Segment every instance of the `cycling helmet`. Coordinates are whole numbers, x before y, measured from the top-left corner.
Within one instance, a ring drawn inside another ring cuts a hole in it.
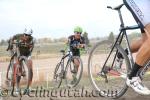
[[[74,32],[78,32],[82,33],[82,28],[78,26],[77,25],[74,29]]]
[[[33,31],[31,28],[28,32],[26,28],[25,27],[24,34],[28,35],[32,35]]]

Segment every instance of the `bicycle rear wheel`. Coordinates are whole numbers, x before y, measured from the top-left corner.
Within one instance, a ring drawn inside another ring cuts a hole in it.
[[[101,95],[102,96],[113,98],[118,98],[120,97],[126,92],[127,88],[126,82],[126,78],[130,69],[130,65],[129,60],[123,49],[118,45],[116,45],[113,49],[113,43],[107,40],[104,40],[104,41],[97,43],[92,49],[89,56],[88,63],[88,71],[90,80],[93,86]],[[121,53],[124,59],[121,66],[118,69],[116,65],[117,57],[115,56],[117,52],[117,51]],[[108,59],[107,61],[106,63],[106,59]],[[111,51],[112,49],[112,53]],[[110,57],[109,55],[110,53]]]
[[[73,87],[77,86],[81,79],[83,70],[83,64],[81,58],[77,56],[73,56],[68,62],[65,70],[65,77],[66,81],[65,79],[66,83],[67,86],[72,88]]]

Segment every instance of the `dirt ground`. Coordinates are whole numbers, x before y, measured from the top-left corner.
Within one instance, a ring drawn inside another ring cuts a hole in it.
[[[56,58],[33,60],[33,64],[34,74],[32,87],[41,86],[40,82],[45,82],[44,84],[45,88],[49,88],[53,87],[47,83],[52,80],[52,78],[55,66],[58,62],[61,59],[57,57],[58,58]],[[20,100],[18,99],[25,100],[57,100],[79,100],[83,99],[88,100],[109,100],[108,98],[98,97],[69,97],[62,97],[64,98],[58,97],[59,98],[55,97],[34,97],[24,96],[20,98],[18,97],[11,97],[7,96],[7,97],[0,98],[0,100],[10,100],[8,99],[15,100]],[[82,58],[84,66],[84,76],[83,74],[80,84],[79,82],[79,87],[85,87],[87,89],[92,91],[93,89],[89,80],[87,77],[88,77],[88,71],[87,73],[88,68],[87,64],[88,60],[88,56],[82,56]],[[132,90],[130,89],[128,89],[128,90],[125,95],[124,95],[120,98],[117,100],[135,100],[133,99],[140,100],[150,100],[150,96],[143,96],[139,95]],[[8,62],[0,62],[0,68],[1,78],[2,86],[5,86],[5,79],[6,69],[8,65]]]

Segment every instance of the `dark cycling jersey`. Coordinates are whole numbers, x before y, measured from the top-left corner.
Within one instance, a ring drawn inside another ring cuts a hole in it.
[[[75,36],[73,35],[69,36],[68,38],[70,42],[69,46],[70,44],[70,48],[73,54],[73,56],[80,56],[80,50],[77,48],[72,47],[71,45],[85,44],[85,40],[84,37],[81,36],[80,39],[75,39]]]
[[[31,44],[31,46],[27,45],[20,45],[19,48],[21,57],[22,56],[30,56],[31,53],[33,48],[34,43],[33,42],[33,37],[31,35],[21,34],[17,34],[13,36],[9,41],[9,45],[8,49],[11,50],[14,48],[13,45],[13,43],[14,41],[28,44]]]

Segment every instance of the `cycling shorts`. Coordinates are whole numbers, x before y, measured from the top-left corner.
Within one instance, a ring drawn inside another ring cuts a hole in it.
[[[143,28],[148,24],[150,24],[150,0],[124,0],[124,2],[127,7],[131,12],[138,24]]]

